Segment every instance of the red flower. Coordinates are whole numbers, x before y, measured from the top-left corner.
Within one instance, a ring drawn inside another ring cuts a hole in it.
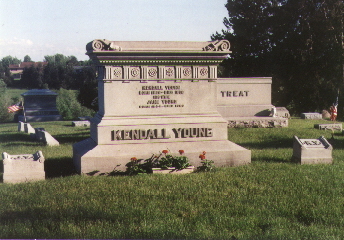
[[[184,150],[179,150],[179,153],[182,155],[184,152]]]
[[[132,157],[131,160],[132,161],[137,161],[137,158],[136,157]]]
[[[199,158],[202,160],[204,160],[206,158],[204,154],[202,154],[198,156],[200,157]]]
[[[163,150],[162,153],[164,153],[165,155],[170,151],[166,150]]]

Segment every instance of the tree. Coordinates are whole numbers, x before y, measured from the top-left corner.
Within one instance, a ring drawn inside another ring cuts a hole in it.
[[[32,61],[30,57],[30,56],[27,55],[24,57],[24,61],[22,62],[32,62]]]
[[[226,7],[230,16],[224,19],[224,24],[227,29],[213,35],[211,39],[228,39],[233,47],[231,57],[223,63],[225,76],[241,77],[246,76],[273,76],[273,104],[287,106],[293,112],[321,110],[328,107],[335,99],[338,89],[343,87],[343,2],[336,0],[228,0]]]
[[[43,88],[43,70],[42,66],[36,66],[32,65],[28,68],[25,68],[23,71],[21,79],[21,85],[24,87],[32,89],[33,88],[39,88],[37,89]]]
[[[9,65],[14,64],[20,64],[21,62],[18,58],[10,56],[7,56],[3,58],[2,59],[0,62],[0,79],[1,79],[9,86],[11,86],[13,84],[13,80],[14,80],[9,70]]]

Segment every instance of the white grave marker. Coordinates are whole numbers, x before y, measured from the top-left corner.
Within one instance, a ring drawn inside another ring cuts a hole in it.
[[[317,139],[300,139],[296,136],[294,136],[293,147],[293,158],[298,162],[302,164],[312,164],[323,163],[328,164],[332,163],[333,159],[332,158],[332,150],[333,148],[331,144],[322,136]]]

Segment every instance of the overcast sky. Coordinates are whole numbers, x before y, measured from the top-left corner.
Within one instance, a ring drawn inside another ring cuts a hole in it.
[[[33,61],[42,61],[45,55],[53,55],[57,53],[61,53],[67,56],[74,55],[80,60],[87,60],[88,58],[85,54],[85,47],[87,43],[95,39],[106,39],[114,41],[210,41],[211,34],[224,29],[223,18],[229,16],[225,7],[226,0],[0,0],[0,59],[9,55],[23,60],[25,55],[29,55]]]

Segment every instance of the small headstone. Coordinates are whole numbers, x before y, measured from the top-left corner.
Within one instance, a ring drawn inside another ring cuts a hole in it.
[[[318,113],[301,113],[301,119],[322,119],[322,114]]]
[[[330,119],[331,115],[327,110],[323,110],[322,113],[322,118],[325,119]]]
[[[272,118],[273,117],[279,117],[286,118],[290,118],[290,114],[288,110],[284,107],[273,107],[271,111]]]
[[[314,124],[314,128],[317,128],[321,130],[335,130],[342,131],[342,123],[335,123],[331,124]]]
[[[43,142],[49,146],[59,146],[59,142],[46,131],[41,131],[41,132],[43,136],[42,135]]]
[[[328,164],[332,163],[333,159],[332,158],[332,150],[333,148],[331,144],[322,136],[320,138],[316,139],[300,139],[296,136],[294,136],[293,147],[293,159],[300,163],[301,164],[317,164],[321,163]]]
[[[35,134],[35,130],[31,125],[30,123],[24,123],[24,129],[26,133],[30,134],[32,134],[30,133]]]
[[[3,161],[3,183],[16,183],[32,181],[41,180],[45,179],[44,163],[45,159],[41,151],[39,151],[33,154],[14,155],[10,155],[5,152],[2,153]]]
[[[90,121],[86,120],[82,120],[84,121],[73,121],[72,124],[73,127],[89,127],[90,125]]]
[[[25,132],[24,123],[24,122],[19,121],[18,124],[18,132]]]
[[[43,136],[42,131],[46,131],[45,130],[44,128],[35,128],[35,139],[38,141],[43,141]]]

